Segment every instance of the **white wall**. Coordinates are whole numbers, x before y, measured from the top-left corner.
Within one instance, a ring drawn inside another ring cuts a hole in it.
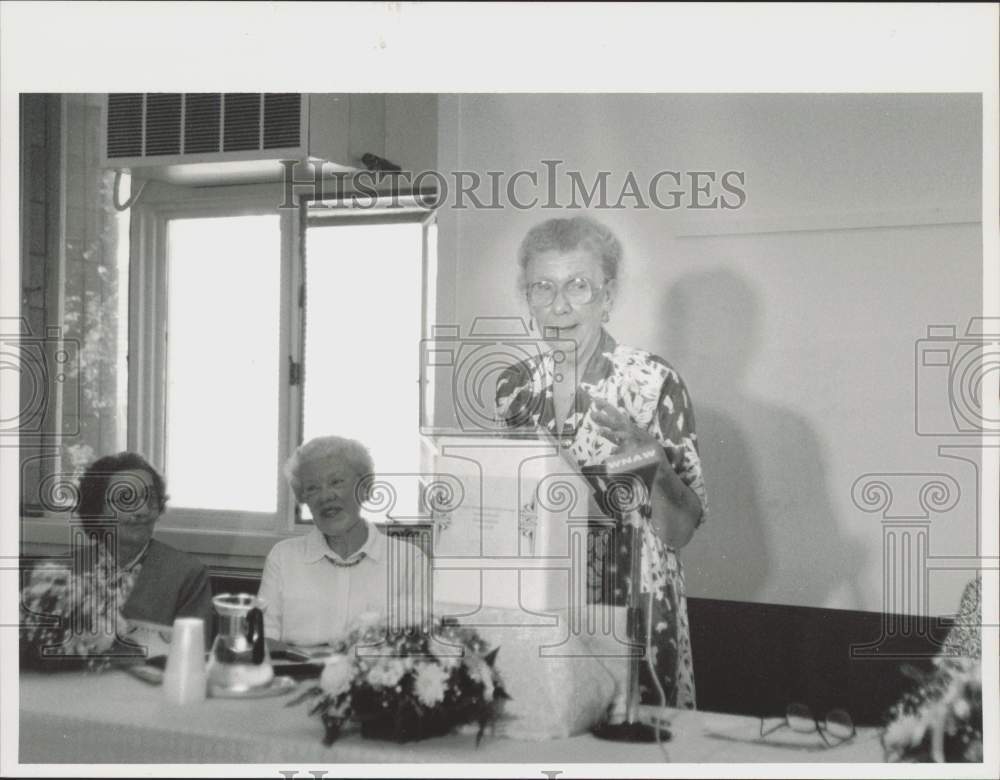
[[[914,429],[914,346],[931,324],[964,324],[981,310],[980,113],[978,97],[959,95],[502,95],[442,95],[439,107],[438,170],[542,170],[541,159],[560,159],[588,180],[607,169],[615,196],[630,169],[642,183],[661,170],[745,170],[747,203],[736,211],[591,210],[617,231],[625,246],[625,278],[610,330],[620,341],[659,353],[681,370],[692,392],[712,509],[710,519],[683,553],[691,596],[869,610],[883,609],[882,513],[864,513],[852,500],[851,485],[866,472],[940,472],[955,478],[962,495],[950,512],[929,515],[931,556],[976,554],[976,473],[970,464],[937,455],[939,439],[916,436]],[[470,326],[474,317],[524,314],[514,290],[516,246],[531,224],[566,211],[499,209],[441,212],[439,321]],[[968,572],[930,574],[930,612],[953,612]],[[912,515],[917,501],[900,488],[894,508]],[[920,611],[917,606],[897,605],[898,611]]]

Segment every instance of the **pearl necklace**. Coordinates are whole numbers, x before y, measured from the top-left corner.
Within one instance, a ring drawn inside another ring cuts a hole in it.
[[[338,567],[353,567],[357,565],[366,557],[365,553],[361,553],[358,557],[350,561],[338,561],[331,557],[327,556],[327,559],[334,565]]]

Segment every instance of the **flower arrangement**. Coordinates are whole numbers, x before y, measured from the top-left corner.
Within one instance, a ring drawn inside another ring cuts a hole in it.
[[[402,742],[447,734],[460,725],[478,724],[477,747],[487,726],[493,726],[502,713],[504,702],[510,698],[494,665],[499,648],[489,649],[475,631],[441,621],[433,632],[411,629],[391,634],[384,623],[370,621],[353,630],[339,648],[340,652],[327,660],[317,686],[312,687],[291,701],[287,707],[311,700],[309,715],[320,717],[325,727],[324,744],[332,745],[348,721],[359,723],[362,736]]]
[[[888,723],[882,734],[882,744],[887,760],[910,762],[979,762],[983,761],[981,661],[975,658],[935,658],[935,668],[927,674],[910,668],[906,672],[920,683],[889,711]]]
[[[98,554],[92,566],[84,567],[46,562],[30,571],[21,593],[21,623],[20,632],[22,665],[51,668],[54,662],[63,667],[80,666],[93,670],[106,667],[118,640],[118,627],[126,624],[120,612],[113,563],[107,555]]]

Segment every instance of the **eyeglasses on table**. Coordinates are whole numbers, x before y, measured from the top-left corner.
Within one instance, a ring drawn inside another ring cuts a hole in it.
[[[803,704],[791,703],[786,709],[782,722],[767,726],[766,722],[771,718],[760,717],[760,737],[764,738],[786,727],[796,732],[805,734],[817,732],[827,747],[834,747],[851,739],[856,735],[856,728],[850,715],[843,709],[831,709],[821,720],[815,717],[809,707]]]

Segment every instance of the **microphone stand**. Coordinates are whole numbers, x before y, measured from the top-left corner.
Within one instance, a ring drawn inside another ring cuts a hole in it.
[[[627,600],[627,633],[630,643],[641,646],[642,653],[629,652],[626,682],[626,717],[623,723],[602,723],[591,730],[595,737],[611,741],[638,742],[657,742],[669,740],[672,734],[666,728],[639,721],[640,692],[639,678],[641,665],[649,648],[652,593],[641,593],[642,526],[634,526],[623,530],[630,534],[630,584]],[[600,469],[591,471],[592,476],[602,477],[607,480],[605,500],[600,503],[622,518],[628,510],[638,510],[643,517],[651,517],[652,489],[659,461],[656,446],[647,446],[635,451],[618,454],[608,459]],[[624,492],[630,499],[626,511],[615,511],[616,497],[621,496],[622,484],[614,488],[615,477],[627,477],[632,487]],[[607,500],[607,494],[612,494],[612,501]]]

